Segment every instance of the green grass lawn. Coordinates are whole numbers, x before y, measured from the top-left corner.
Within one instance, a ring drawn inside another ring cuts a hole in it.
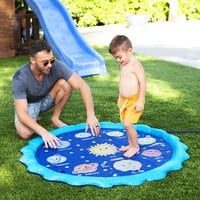
[[[189,148],[188,152],[190,159],[185,162],[181,170],[171,172],[162,180],[147,182],[138,186],[115,186],[111,188],[105,189],[92,186],[84,186],[78,187],[56,182],[50,182],[37,175],[27,172],[26,167],[18,161],[22,155],[19,150],[28,143],[19,139],[15,132],[13,121],[13,103],[11,91],[11,82],[12,76],[19,66],[28,61],[28,56],[20,56],[13,58],[0,58],[0,147],[0,199],[3,200],[90,200],[177,200],[195,200],[199,199],[200,193],[199,184],[200,186],[200,133],[173,133],[181,139]],[[166,130],[200,130],[200,71],[197,69],[140,55],[135,55],[142,63],[146,71],[148,88],[147,89],[145,109],[139,123]],[[116,62],[107,52],[107,47],[97,47],[93,47],[105,58],[108,74],[105,76],[91,76],[83,78],[91,87],[95,105],[96,115],[100,121],[119,122],[118,110],[117,107],[119,66]],[[85,122],[85,116],[84,107],[78,92],[74,91],[72,98],[62,114],[62,120],[69,124],[75,124]],[[50,129],[50,117],[52,110],[41,115],[43,119],[39,122],[48,129]]]

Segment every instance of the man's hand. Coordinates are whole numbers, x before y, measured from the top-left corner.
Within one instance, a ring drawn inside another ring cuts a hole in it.
[[[48,132],[47,133],[42,135],[42,138],[44,142],[46,148],[50,147],[51,148],[56,148],[60,141],[61,140],[52,134]]]
[[[85,131],[87,132],[89,126],[91,129],[92,135],[94,136],[98,136],[100,132],[100,124],[95,116],[91,117],[89,117],[87,118]]]

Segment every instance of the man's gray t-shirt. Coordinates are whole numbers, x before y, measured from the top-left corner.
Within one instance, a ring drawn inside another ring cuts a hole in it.
[[[41,81],[36,80],[32,73],[31,69],[30,68],[30,63],[22,66],[23,67],[20,67],[18,71],[14,74],[12,82],[12,91],[14,99],[27,99],[28,103],[34,103],[41,100],[42,99],[49,93],[52,87],[55,83],[57,80],[62,79],[68,80],[71,76],[73,72],[73,71],[68,68],[63,62],[56,60],[52,65],[52,67],[50,73],[44,76],[43,80]]]

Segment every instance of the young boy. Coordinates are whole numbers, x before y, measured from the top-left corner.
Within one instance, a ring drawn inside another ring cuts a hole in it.
[[[119,62],[120,66],[120,71],[119,92],[118,105],[120,112],[120,121],[123,122],[124,127],[128,133],[129,145],[121,148],[118,150],[125,152],[124,155],[125,157],[129,158],[135,155],[139,150],[138,140],[137,137],[137,133],[134,127],[134,123],[137,123],[141,115],[144,108],[146,88],[146,79],[144,70],[142,65],[133,55],[133,48],[131,42],[127,36],[121,35],[116,35],[112,40],[109,46],[109,53]]]

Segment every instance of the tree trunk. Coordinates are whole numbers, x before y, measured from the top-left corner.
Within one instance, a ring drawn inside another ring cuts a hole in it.
[[[169,12],[168,21],[172,22],[176,22],[178,19],[178,0],[170,0],[170,8]]]

